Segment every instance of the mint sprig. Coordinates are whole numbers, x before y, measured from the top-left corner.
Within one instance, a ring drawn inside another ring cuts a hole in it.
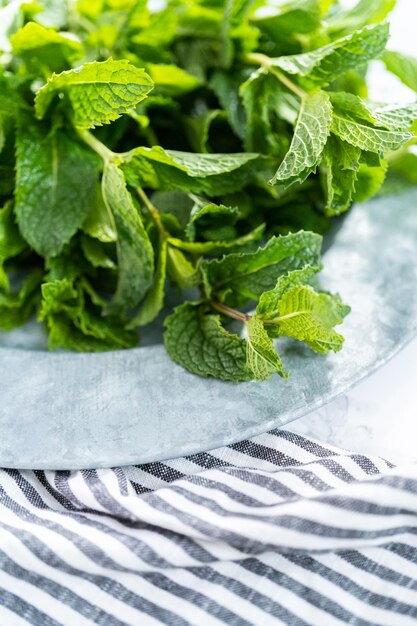
[[[374,103],[367,98],[366,66],[377,57],[411,89],[417,90],[417,60],[385,49],[388,38],[387,16],[395,1],[360,2],[345,12],[337,2],[287,2],[265,12],[261,3],[169,0],[165,8],[154,12],[146,2],[82,2],[52,10],[48,1],[35,3],[16,2],[0,9],[0,328],[8,330],[23,323],[35,312],[48,331],[50,348],[92,351],[134,347],[151,322],[165,323],[165,345],[172,359],[195,374],[236,382],[267,379],[272,375],[288,376],[280,354],[280,337],[287,336],[322,354],[341,349],[344,337],[336,330],[349,310],[338,296],[321,291],[319,284],[321,237],[334,217],[375,193],[397,190],[416,183],[416,155],[409,149],[415,142],[417,106]],[[173,310],[168,308],[167,288],[184,302]]]

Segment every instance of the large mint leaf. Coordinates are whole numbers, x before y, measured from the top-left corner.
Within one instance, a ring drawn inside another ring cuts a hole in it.
[[[166,319],[166,331],[164,335],[165,346],[172,359],[194,374],[205,377],[213,377],[226,381],[238,382],[248,380],[252,377],[246,366],[246,342],[236,335],[226,331],[221,324],[220,316],[206,312],[207,306],[196,303],[186,302],[175,309],[173,314]]]
[[[130,64],[128,60],[114,60],[110,58],[103,62],[97,62],[87,63],[78,68],[53,75],[43,87],[36,93],[35,106],[37,117],[41,119],[46,113],[54,97],[59,94],[67,95],[72,105],[74,122],[78,127],[91,128],[112,122],[141,102],[153,88],[153,81],[143,69],[139,69]]]
[[[255,315],[250,318],[246,324],[247,330],[247,367],[252,373],[255,380],[262,381],[266,380],[273,374],[278,374],[283,377],[287,377],[283,364],[273,345],[273,341],[268,335],[260,318]]]
[[[312,95],[307,95],[303,97],[300,111],[295,128],[293,138],[289,150],[273,178],[270,182],[274,184],[282,183],[284,187],[303,182],[312,171],[316,168],[330,132],[332,116],[332,109],[328,94],[322,90]]]
[[[153,249],[139,213],[134,206],[130,194],[127,190],[124,177],[122,172],[114,163],[107,163],[104,169],[102,183],[102,190],[104,202],[113,216],[117,232],[118,280],[116,291],[112,299],[105,308],[106,314],[124,314],[140,302],[152,284],[154,265],[154,258]]]
[[[81,145],[62,130],[49,131],[43,124],[34,121],[28,116],[23,116],[19,122],[16,144],[16,215],[21,233],[30,246],[43,257],[57,255],[81,226],[89,212],[98,176],[98,163],[95,155]]]
[[[334,326],[340,324],[349,311],[349,307],[343,304],[339,296],[315,292],[312,287],[305,285],[299,285],[293,287],[284,293],[279,303],[279,317],[277,321],[280,334],[292,337],[307,344],[310,348],[319,353],[326,354],[331,350],[336,351],[341,350],[344,338],[334,330]]]
[[[384,52],[383,60],[388,70],[394,74],[407,86],[417,93],[417,58],[412,56],[393,51],[388,50]]]
[[[139,147],[123,155],[123,163],[122,167],[128,181],[133,186],[144,186],[164,190],[179,189],[204,194],[209,196],[232,192],[241,188],[253,179],[256,169],[256,162],[260,155],[252,153],[213,154],[201,153],[192,153],[169,150],[157,146],[152,148]]]
[[[258,299],[263,292],[274,288],[279,276],[291,270],[300,269],[307,264],[315,265],[319,263],[321,243],[321,237],[313,233],[302,231],[279,237],[272,237],[264,247],[260,247],[256,252],[236,253],[228,254],[219,259],[205,260],[201,262],[200,267],[206,287],[207,294],[210,298],[212,294],[230,304],[240,304],[251,299]]]
[[[272,59],[272,65],[281,69],[288,73],[298,75],[302,77],[308,77],[308,81],[312,81],[325,85],[336,79],[342,74],[350,70],[356,70],[371,60],[381,55],[385,48],[389,34],[388,24],[379,24],[374,26],[367,26],[356,32],[310,52],[289,56],[283,56]]]
[[[83,54],[83,49],[81,43],[75,39],[39,25],[34,22],[29,22],[10,38],[13,54],[23,59],[27,65],[29,69],[36,69],[42,71],[49,70],[60,71],[75,61],[80,59]]]
[[[402,131],[392,131],[370,126],[353,120],[338,114],[334,114],[332,121],[331,130],[343,140],[363,150],[378,153],[383,153],[397,149],[409,141],[413,136],[411,133]]]

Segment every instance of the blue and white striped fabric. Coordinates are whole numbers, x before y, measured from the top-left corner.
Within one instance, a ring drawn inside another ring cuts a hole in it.
[[[248,441],[178,460],[125,468],[63,472],[1,470],[0,480],[0,626],[88,626],[142,626],[164,624],[179,626],[259,625],[326,626],[349,624],[357,626],[415,626],[417,619],[417,465],[396,468],[382,459],[353,454],[282,431],[274,431]]]

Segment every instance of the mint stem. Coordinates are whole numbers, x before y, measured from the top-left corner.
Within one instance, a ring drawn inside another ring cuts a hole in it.
[[[159,211],[157,209],[149,199],[145,192],[141,187],[137,187],[136,192],[143,206],[145,206],[152,218],[159,231],[161,238],[166,238],[170,235],[166,230],[162,222]]]
[[[261,53],[249,53],[243,57],[245,61],[251,64],[259,65],[265,69],[278,79],[278,80],[297,96],[302,99],[307,95],[305,91],[290,79],[282,72],[273,66],[270,57],[267,56]]]
[[[93,135],[92,133],[85,129],[75,128],[78,134],[88,146],[102,158],[105,163],[113,160],[116,155]]]
[[[219,312],[233,319],[235,319],[243,323],[245,323],[249,320],[251,316],[247,314],[242,313],[239,311],[221,303],[217,301],[211,301],[210,303],[213,308]]]

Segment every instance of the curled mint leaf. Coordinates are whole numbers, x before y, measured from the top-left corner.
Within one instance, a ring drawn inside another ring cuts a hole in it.
[[[137,305],[143,298],[151,286],[154,267],[154,256],[153,249],[139,213],[133,204],[132,199],[127,189],[122,171],[114,163],[107,163],[104,169],[102,184],[103,199],[109,211],[113,217],[117,233],[118,278],[116,291],[111,300],[105,307],[106,315],[125,313]]]
[[[253,375],[254,379],[258,381],[266,380],[273,374],[278,374],[285,378],[289,375],[285,372],[283,364],[273,345],[273,341],[269,336],[266,331],[262,320],[255,315],[250,318],[246,324],[247,332],[247,366]]]

